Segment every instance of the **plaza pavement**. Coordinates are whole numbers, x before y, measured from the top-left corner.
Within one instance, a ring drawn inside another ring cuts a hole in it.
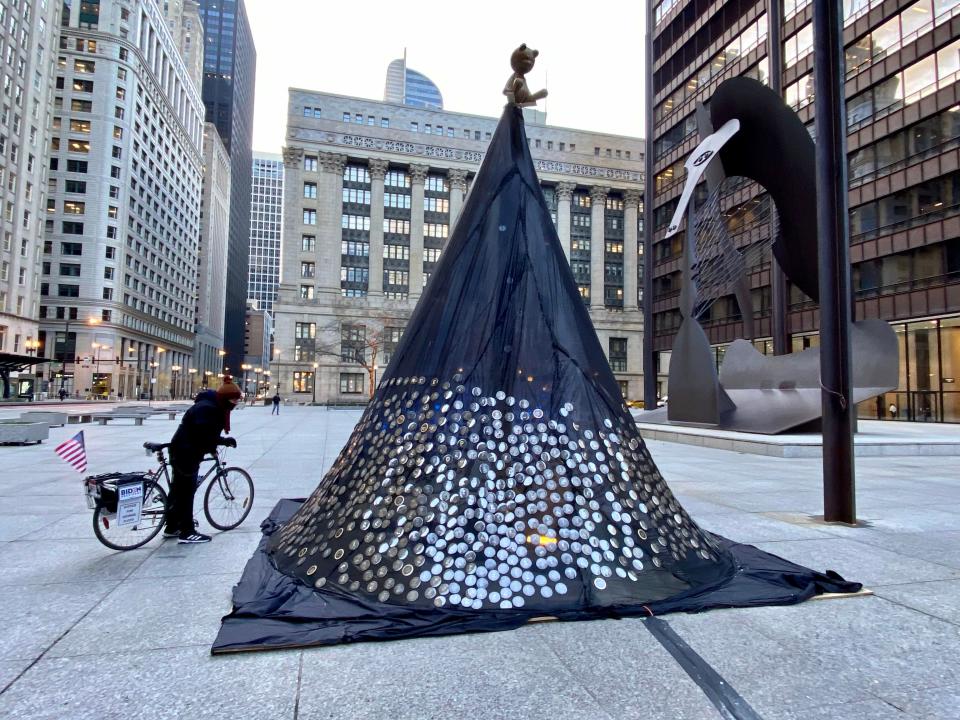
[[[231,589],[257,544],[259,523],[279,498],[306,496],[336,457],[360,411],[287,406],[274,418],[267,407],[250,407],[233,414],[239,449],[229,452],[229,462],[249,468],[258,489],[253,512],[243,526],[202,546],[180,546],[157,538],[142,550],[113,554],[95,540],[77,475],[53,454],[55,444],[83,428],[92,472],[149,468],[142,441],[167,441],[177,425],[162,416],[144,424],[53,428],[49,442],[34,447],[0,447],[0,718],[115,719],[375,718],[385,720],[457,719],[691,719],[724,717],[638,619],[530,625],[512,632],[210,657],[220,617],[229,610]],[[821,513],[820,460],[772,458],[654,441],[650,449],[671,486],[695,519],[706,528],[821,570],[829,567],[872,588],[875,596],[813,601],[795,607],[724,610],[664,619],[765,720],[959,718],[960,710],[960,465],[953,458],[887,457],[857,460],[859,511],[867,527],[824,526],[809,519]]]

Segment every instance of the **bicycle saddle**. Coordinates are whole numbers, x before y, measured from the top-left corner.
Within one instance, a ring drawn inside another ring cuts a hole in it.
[[[151,452],[158,452],[169,447],[170,443],[158,443],[146,442],[142,445],[145,449]]]

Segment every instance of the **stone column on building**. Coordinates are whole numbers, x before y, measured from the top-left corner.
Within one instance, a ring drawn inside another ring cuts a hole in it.
[[[566,258],[569,263],[571,251],[571,206],[572,196],[576,186],[575,183],[561,182],[556,186],[555,195],[557,202],[557,229],[559,237]]]
[[[642,195],[638,190],[628,190],[624,194],[624,310],[638,310],[638,208]]]
[[[282,149],[285,181],[283,204],[284,217],[291,220],[284,223],[282,242],[283,249],[281,253],[280,284],[278,291],[286,301],[296,296],[300,279],[299,270],[302,226],[300,217],[302,198],[302,162],[305,151],[300,147],[287,146]],[[202,350],[197,359],[201,364],[197,372],[198,380],[206,367]]]
[[[450,235],[452,235],[453,230],[462,208],[467,188],[466,182],[467,174],[467,170],[457,169],[449,169],[447,173],[450,192],[449,208],[450,228]]]
[[[599,186],[594,186],[590,188],[591,206],[591,280],[590,303],[591,309],[603,309],[605,304],[604,299],[605,277],[604,267],[605,251],[605,204],[610,188]]]
[[[341,250],[341,229],[343,174],[347,158],[343,155],[334,153],[320,153],[319,161],[321,168],[318,185],[317,230],[317,255],[315,271],[317,275],[318,292],[323,292],[340,294]]]
[[[410,233],[409,286],[409,299],[418,299],[422,293],[424,278],[423,266],[424,252],[424,197],[425,181],[429,170],[429,166],[419,165],[409,165],[409,174],[411,181],[411,210]]]
[[[371,194],[369,244],[369,265],[368,296],[381,296],[383,291],[383,258],[384,236],[383,226],[384,214],[384,181],[388,166],[388,161],[381,159],[369,159],[368,166],[371,183]]]

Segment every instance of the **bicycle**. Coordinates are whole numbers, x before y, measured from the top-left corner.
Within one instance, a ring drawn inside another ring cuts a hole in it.
[[[94,533],[100,542],[111,549],[122,551],[135,549],[143,546],[155,537],[163,527],[168,503],[168,492],[171,484],[170,467],[164,452],[171,444],[146,442],[143,446],[149,455],[154,454],[160,466],[154,471],[127,473],[109,473],[85,478],[83,483],[88,505],[94,510],[93,521]],[[251,510],[255,492],[252,479],[246,471],[238,467],[226,467],[216,451],[203,461],[213,461],[213,465],[201,476],[197,477],[197,488],[210,479],[204,495],[204,514],[210,525],[218,530],[227,531],[238,527],[246,518]]]

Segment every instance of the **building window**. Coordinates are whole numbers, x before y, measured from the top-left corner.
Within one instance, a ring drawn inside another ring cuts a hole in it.
[[[315,278],[315,262],[301,262],[301,278]]]
[[[343,394],[362,394],[364,390],[364,375],[361,373],[340,373],[340,392]]]
[[[627,338],[611,337],[608,342],[608,355],[611,368],[614,372],[627,372]]]
[[[316,199],[317,195],[317,184],[310,182],[305,182],[303,185],[303,198]]]
[[[345,362],[359,362],[363,360],[363,353],[365,348],[366,336],[366,328],[363,324],[353,323],[343,323],[341,326],[341,360]]]
[[[305,299],[310,300],[314,299],[314,286],[310,285],[300,285],[300,299]]]
[[[410,235],[410,221],[393,218],[385,218],[383,221],[383,229],[384,233],[407,235]]]
[[[302,237],[301,252],[315,252],[316,248],[316,236],[312,235],[303,235]]]
[[[370,216],[365,216],[342,214],[342,229],[369,231],[370,227]]]
[[[313,387],[314,373],[307,371],[294,371],[293,376],[293,393],[313,393]]]
[[[308,172],[318,172],[318,156],[308,156],[304,156],[304,170]]]
[[[389,128],[390,124],[389,118],[383,117],[381,117],[381,119],[380,123],[382,128]]]
[[[303,209],[303,224],[308,225],[317,225],[317,211],[313,209]]]

